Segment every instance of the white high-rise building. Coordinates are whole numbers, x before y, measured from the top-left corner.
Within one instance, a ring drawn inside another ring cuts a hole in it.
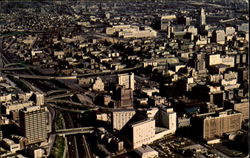
[[[160,117],[159,119],[163,127],[167,128],[167,129],[172,132],[169,133],[174,133],[176,131],[177,127],[176,123],[177,121],[177,116],[176,112],[173,111],[173,108],[160,108],[160,109],[159,113],[160,111],[159,117]]]
[[[133,148],[137,148],[142,146],[143,144],[147,144],[152,142],[153,139],[154,141],[155,133],[155,120],[150,119],[146,119],[148,120],[145,120],[131,124],[132,132],[132,144]]]
[[[44,108],[39,107],[41,106],[30,106],[32,107],[27,107],[24,109],[20,111],[20,124],[22,136],[26,137],[27,139],[27,144],[31,144],[41,142],[46,140],[47,138],[48,129],[47,128],[47,116],[48,112],[46,107]]]
[[[44,105],[44,94],[36,92],[35,94],[36,100],[36,105],[39,106],[40,106]]]
[[[203,8],[201,8],[200,13],[200,20],[199,18],[200,26],[207,24],[206,23],[206,17],[205,12]]]
[[[112,123],[113,129],[120,130],[124,127],[135,114],[136,113],[134,109],[123,109],[121,110],[115,110],[113,111],[111,116],[113,117],[111,119]]]
[[[124,88],[129,88],[133,90],[135,89],[134,74],[135,73],[131,73],[129,74],[119,74],[118,77],[118,83],[119,85],[123,85],[126,87]]]

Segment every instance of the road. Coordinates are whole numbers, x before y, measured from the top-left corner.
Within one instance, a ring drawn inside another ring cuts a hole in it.
[[[78,127],[80,128],[74,128],[60,129],[55,131],[54,134],[65,135],[70,135],[84,133],[92,133],[94,131],[94,127],[80,127],[82,128]]]
[[[0,38],[0,68],[3,68],[2,53],[3,53],[2,45],[3,43],[3,38]],[[1,72],[0,71],[0,73],[1,73]]]
[[[57,105],[53,104],[54,105],[50,105],[55,109],[59,109],[58,110],[72,113],[84,113],[87,111],[85,110],[75,109],[69,108],[61,107]]]
[[[141,67],[141,64],[139,64],[134,67],[121,69],[122,70],[114,70],[106,72],[89,73],[85,74],[79,74],[71,76],[47,76],[49,75],[45,76],[37,75],[21,74],[16,74],[18,73],[13,74],[9,73],[9,75],[14,77],[17,78],[24,78],[31,79],[48,80],[62,80],[67,79],[65,80],[71,79],[75,79],[85,77],[98,76],[102,75],[117,74],[128,72],[138,69]]]
[[[89,145],[86,140],[86,137],[83,135],[76,135],[77,139],[77,143],[79,151],[79,156],[81,157],[88,158],[92,158],[93,156],[91,153],[91,151]],[[75,121],[74,123],[76,127],[80,128],[80,127],[79,123],[75,120],[74,120]]]
[[[0,39],[0,70],[5,70],[5,72],[9,70],[13,72],[9,73],[10,74],[11,74],[15,77],[20,80],[28,86],[32,91],[36,92],[45,93],[45,95],[47,91],[53,91],[57,92],[58,88],[55,80],[51,81],[31,80],[34,79],[40,79],[40,78],[39,74],[38,76],[30,70],[28,73],[24,71],[20,73],[20,76],[16,75],[16,71],[24,70],[24,68],[30,68],[25,66],[20,63],[17,68],[15,64],[14,66],[16,67],[12,68],[4,68],[4,65],[12,62],[4,58],[2,43],[3,39],[1,37]],[[86,138],[81,135],[67,135],[66,137],[68,149],[68,153],[67,154],[69,158],[91,157],[90,156],[90,150],[87,143]],[[68,109],[65,113],[66,109],[62,114],[64,118],[65,122],[66,128],[74,128],[74,123],[71,117],[71,115],[68,111],[73,112],[69,110]],[[54,128],[52,122],[54,122],[55,113],[54,109],[57,109],[54,105],[50,107],[49,108],[50,112],[49,125],[52,131]],[[51,150],[55,137],[56,136],[52,134],[48,140],[49,150]],[[56,79],[68,79],[76,78],[76,76],[65,76],[61,77],[56,77]],[[56,95],[54,96],[49,96],[52,97],[48,99],[54,99],[60,97],[62,97],[62,95]],[[5,50],[9,48],[15,40],[16,39],[12,39],[12,40]],[[49,87],[44,83],[48,82],[52,85],[56,85],[53,87]],[[32,76],[30,80],[30,78],[20,77],[21,76]],[[74,112],[76,111],[81,113],[85,111],[78,110],[74,110]],[[50,80],[52,76],[46,77],[45,75],[45,78]],[[70,94],[62,94],[64,98]],[[65,101],[69,104],[66,99]],[[55,79],[53,76],[52,79]],[[71,93],[70,96],[72,95]]]
[[[50,132],[52,132],[56,129],[55,128],[54,126],[55,126],[54,122],[56,121],[54,121],[56,113],[54,109],[50,106],[47,106],[50,113],[50,117],[49,117],[50,119],[49,120]],[[53,146],[55,139],[55,135],[49,135],[48,144],[48,150],[47,154],[48,152],[47,156],[49,156],[50,153],[53,147]]]
[[[91,155],[89,144],[88,144],[84,135],[82,135],[83,144],[82,144],[84,148],[85,154],[86,152],[86,157],[89,158],[93,157],[92,156],[92,153]]]
[[[62,98],[69,97],[71,97],[75,94],[73,93],[63,93],[65,94],[60,94],[47,97],[46,96],[46,100],[50,100]]]
[[[91,158],[93,157],[91,153],[90,148],[86,140],[85,136],[84,136],[81,134],[77,135],[72,135],[66,136],[66,137],[68,141],[68,152],[69,158],[87,158]],[[72,115],[66,112],[63,112],[62,114],[64,118],[65,122],[66,128],[82,128],[84,129],[89,127],[82,127],[78,124],[77,120],[72,117]],[[90,128],[92,128],[91,126]]]
[[[77,144],[77,140],[75,135],[68,135],[70,136],[65,136],[67,137],[68,149],[68,154],[69,158],[79,158],[79,156]],[[72,119],[69,113],[63,112],[62,115],[63,115],[66,127],[67,128],[74,128],[73,120]]]

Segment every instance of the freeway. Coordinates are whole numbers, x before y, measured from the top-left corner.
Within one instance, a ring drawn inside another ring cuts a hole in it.
[[[0,72],[4,71],[11,71],[13,70],[14,72],[10,73],[10,72],[8,74],[15,77],[21,81],[26,85],[33,91],[36,92],[43,93],[47,91],[50,91],[49,95],[50,94],[56,93],[60,91],[61,90],[56,90],[60,87],[46,87],[40,90],[41,87],[44,87],[44,82],[49,82],[54,85],[54,81],[39,81],[42,79],[48,80],[55,79],[75,79],[78,77],[74,76],[45,76],[35,75],[29,68],[32,66],[27,66],[21,63],[9,63],[12,62],[4,58],[4,54],[2,54],[2,38],[0,38],[0,56],[1,63]],[[66,135],[67,144],[68,148],[68,156],[71,158],[71,157],[78,158],[83,154],[90,155],[90,151],[89,148],[84,149],[83,147],[86,142],[87,141],[83,138],[77,138],[80,136],[74,136],[74,134],[84,133],[88,133],[93,132],[93,129],[85,129],[78,130],[80,129],[75,129],[73,130],[69,129],[69,131],[57,131],[58,133],[55,134],[51,133],[50,138],[48,143],[50,146],[50,151],[55,138],[56,134]],[[57,109],[63,110],[63,117],[65,121],[66,128],[74,128],[74,123],[72,119],[70,114],[68,112],[82,113],[86,111],[84,110],[67,109],[63,107],[59,107],[58,105],[51,105],[50,111],[52,110],[50,117],[49,124],[53,128],[52,122],[55,114],[52,109],[54,108]],[[70,96],[72,96],[72,94],[63,94],[59,95],[56,95],[45,98],[51,102],[56,102],[54,103],[77,105],[83,107],[83,104],[72,102],[65,100],[55,100],[58,98]],[[17,74],[15,71],[22,70],[26,70],[26,69],[31,71],[26,74]],[[6,49],[8,49],[14,41],[15,40],[12,41]],[[94,106],[89,106],[93,109]],[[31,80],[33,79],[40,79],[38,80]],[[10,59],[11,61],[11,58],[7,58]],[[64,112],[67,111],[67,113]],[[6,64],[8,65],[3,65]],[[78,155],[81,154],[80,156]]]
[[[20,81],[24,84],[31,90],[35,92],[43,93],[43,91],[38,88],[34,86],[29,82],[23,79],[20,79]]]
[[[73,93],[64,93],[66,94],[61,94],[48,97],[45,98],[45,100],[51,100],[61,98],[71,97],[75,94]]]
[[[21,78],[34,79],[45,80],[49,80],[64,79],[68,79],[66,80],[71,79],[77,79],[77,76],[47,76],[35,75],[19,74],[9,74],[9,75],[14,77],[17,78]]]
[[[85,157],[87,158],[91,158],[92,156],[89,145],[86,140],[85,136],[83,135],[82,134],[82,138],[83,144],[82,144],[84,148],[85,153],[84,151],[85,154]]]
[[[3,56],[2,53],[3,49],[2,51],[3,38],[0,38],[0,68],[3,68],[3,64],[2,57]]]
[[[17,65],[24,67],[25,67],[25,64],[21,63],[9,63],[5,65],[5,68],[13,66],[19,66]]]
[[[52,107],[48,105],[48,107],[47,105],[50,115],[49,114],[49,119],[48,123],[49,121],[50,132],[53,132],[55,129],[55,123],[54,119],[55,119],[56,112]],[[55,135],[49,135],[48,144],[48,153],[47,151],[48,155],[49,155],[52,149],[55,139]]]
[[[36,35],[41,34],[45,34],[54,33],[51,31],[46,30],[48,31],[35,31],[27,30],[25,31],[16,31],[5,34],[0,34],[0,36],[1,38],[15,36],[30,35],[35,34]]]
[[[62,80],[75,79],[84,77],[97,76],[103,75],[116,74],[123,73],[135,70],[141,68],[142,66],[143,65],[139,64],[134,67],[122,69],[120,70],[116,70],[104,72],[91,73],[83,74],[79,74],[71,76],[51,76],[45,75],[47,76],[36,75],[20,74],[9,74],[9,75],[14,77],[17,78],[24,78],[31,79],[48,80]]]
[[[82,127],[78,128],[70,128],[57,130],[54,132],[53,133],[53,134],[60,135],[70,135],[79,134],[92,133],[94,131],[94,127]]]
[[[95,110],[100,109],[109,111],[110,110],[114,108],[105,107],[97,105],[91,104],[93,105],[79,103],[77,102],[70,101],[57,99],[52,99],[54,100],[45,100],[46,103],[54,103],[67,104],[67,106],[78,106],[80,108],[87,108],[87,110],[75,110],[71,109],[72,110],[72,112],[81,113],[82,113],[88,110]],[[65,109],[64,110],[68,111],[66,110],[71,110],[67,108],[64,108]],[[62,107],[61,107],[59,108],[61,108],[64,109]]]
[[[82,110],[69,108],[61,107],[57,105],[53,104],[50,105],[50,106],[56,109],[67,112],[74,113],[84,113],[88,110]]]
[[[45,102],[54,103],[60,103],[72,105],[83,107],[86,107],[85,105],[81,103],[70,101],[57,99],[54,99],[50,100],[45,100]],[[87,107],[94,108],[96,107],[94,106],[90,106],[88,105]]]
[[[23,70],[27,70],[27,68],[21,67],[16,67],[12,68],[0,68],[0,71],[16,71]]]
[[[79,158],[79,156],[77,144],[76,136],[72,135],[68,135],[67,137],[66,135],[68,146],[68,157],[71,158]],[[73,121],[69,113],[62,113],[63,117],[65,122],[66,128],[74,128],[74,126]]]
[[[55,93],[68,92],[68,90],[66,89],[58,89],[56,90],[52,90],[47,92],[47,95],[50,95]]]
[[[72,119],[73,115],[71,115],[67,112],[63,112],[62,114],[64,118],[66,127],[68,129],[58,130],[58,132],[67,132],[70,134],[71,131],[72,133],[77,135],[65,135],[68,141],[67,140],[68,148],[68,155],[70,158],[72,157],[77,158],[81,157],[88,158],[92,158],[92,156],[89,145],[88,144],[85,137],[83,135],[78,133],[87,133],[92,132],[94,131],[94,127],[81,127],[77,120],[73,118]],[[76,133],[73,133],[74,132]]]

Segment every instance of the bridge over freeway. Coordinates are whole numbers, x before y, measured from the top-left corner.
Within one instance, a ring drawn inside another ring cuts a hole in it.
[[[50,100],[45,100],[45,102],[54,103],[60,103],[70,105],[78,106],[83,107],[84,105],[84,104],[76,102],[66,100],[56,99],[52,99]],[[90,107],[94,107],[92,106],[87,106]]]
[[[22,63],[17,63],[19,62],[15,63],[9,63],[4,65],[5,68],[15,66],[27,67],[27,65]]]
[[[8,68],[4,67],[6,68],[0,68],[0,71],[15,71],[22,70],[26,70],[28,69],[24,67],[20,67]]]
[[[92,109],[83,110],[79,109],[76,109],[64,107],[59,106],[55,104],[50,104],[50,106],[59,110],[73,113],[81,113],[82,114],[90,110],[94,110]]]
[[[94,132],[94,127],[79,127],[81,128],[77,128],[61,129],[57,130],[51,134],[53,134],[63,136],[67,135],[82,134],[90,133]]]
[[[21,78],[32,79],[47,80],[63,79],[77,79],[77,76],[50,76],[34,75],[18,74],[10,74],[8,75],[12,76],[16,78]]]
[[[55,93],[68,92],[68,90],[66,89],[58,89],[56,90],[52,90],[47,92],[47,95],[50,95]]]
[[[71,93],[64,93],[66,94],[61,94],[48,97],[45,98],[45,100],[51,100],[61,98],[71,97],[75,94]]]
[[[71,76],[56,76],[40,75],[36,75],[20,74],[9,74],[9,75],[14,77],[17,78],[24,78],[31,79],[48,80],[55,80],[59,79],[57,80],[70,79],[75,79],[84,77],[97,76],[103,75],[116,74],[132,71],[138,69],[142,67],[142,64],[137,64],[135,67],[127,68],[119,70],[115,70],[111,71],[103,72],[90,73],[84,74],[79,74]]]

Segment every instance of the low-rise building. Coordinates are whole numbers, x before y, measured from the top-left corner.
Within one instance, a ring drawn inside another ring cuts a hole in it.
[[[138,154],[139,158],[154,158],[158,157],[158,152],[150,147],[151,146],[146,145],[141,147],[140,147],[136,149],[135,150],[136,153]]]

